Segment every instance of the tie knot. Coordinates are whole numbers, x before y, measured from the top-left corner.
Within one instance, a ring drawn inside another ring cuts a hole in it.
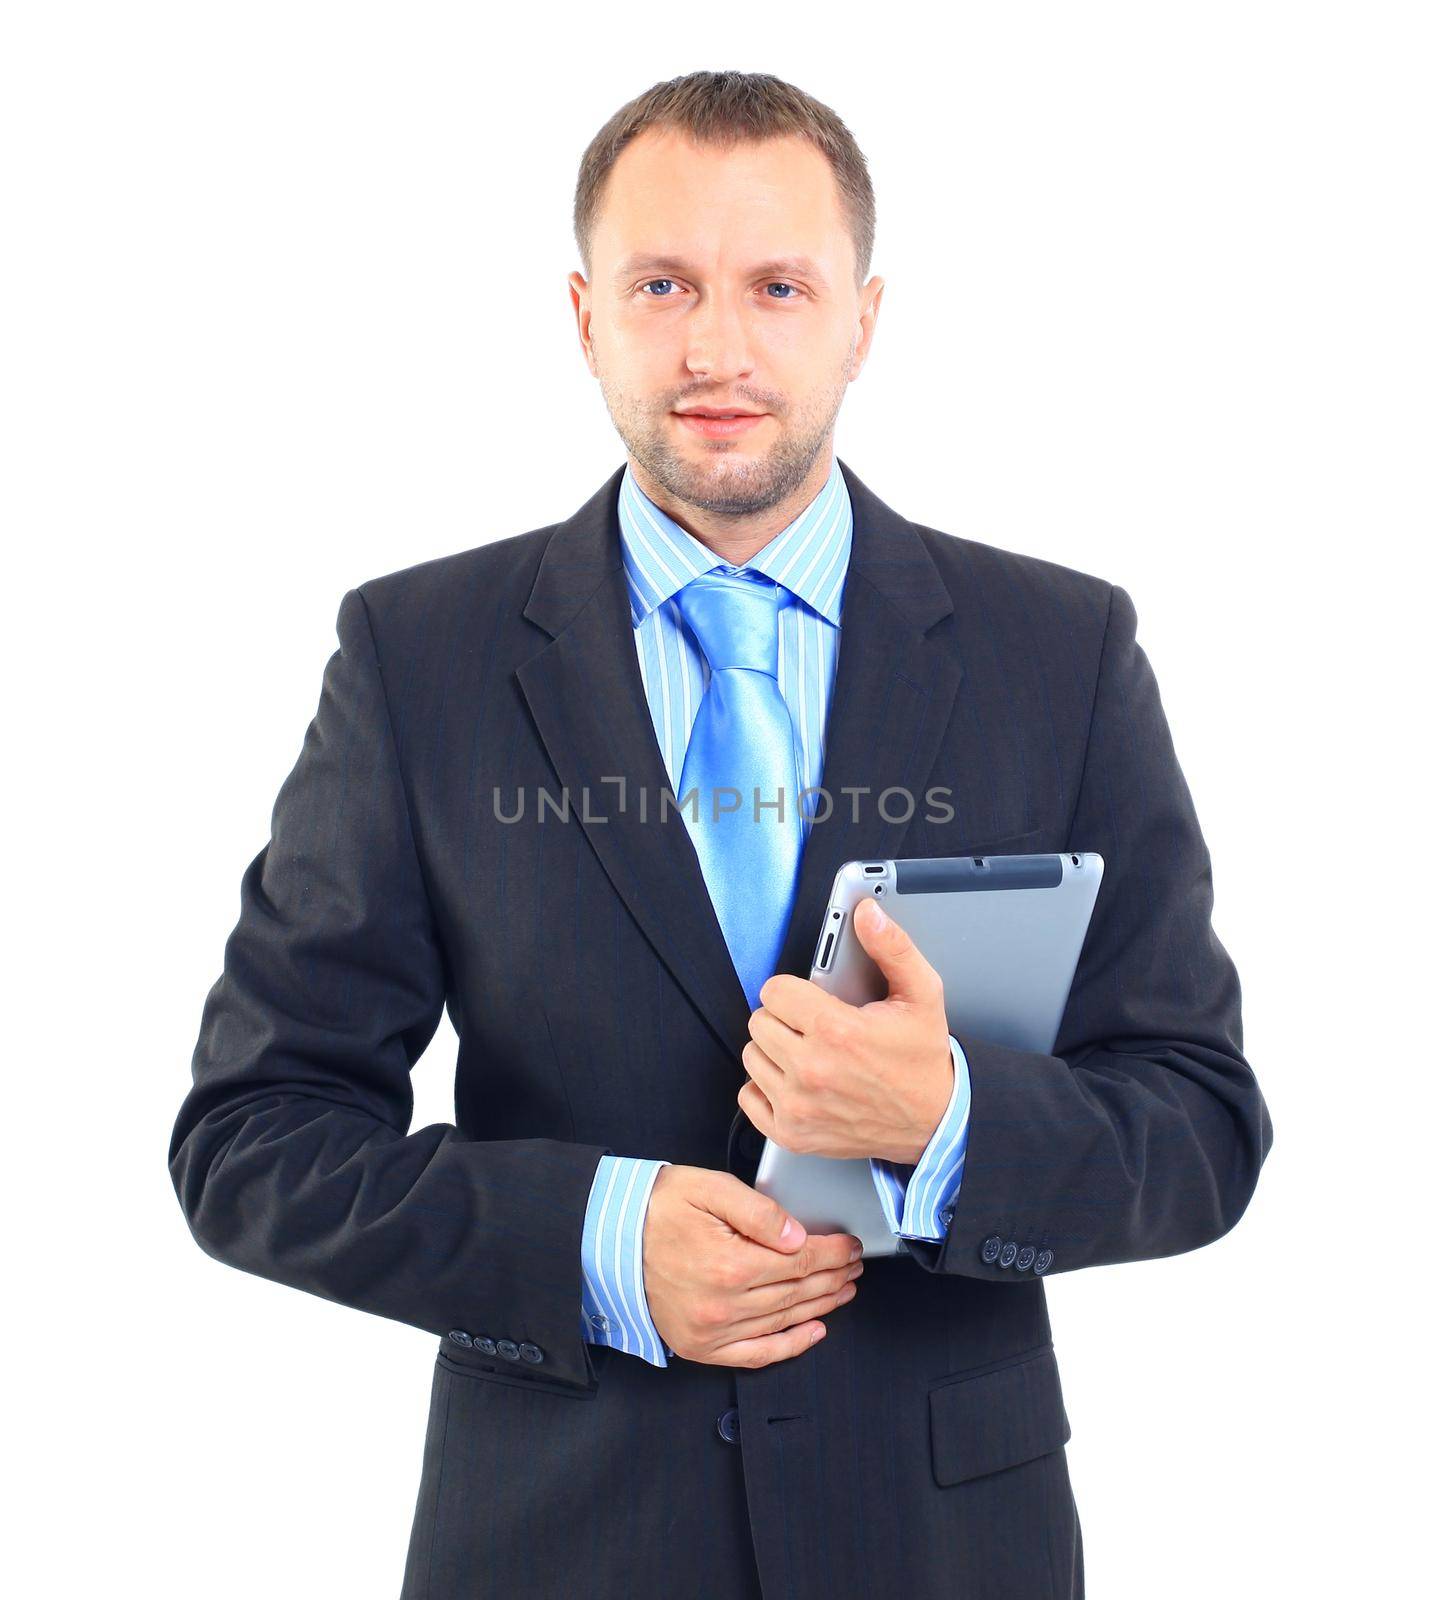
[[[728,572],[718,569],[694,577],[674,596],[679,609],[698,640],[712,672],[734,668],[753,670],[778,677],[778,614],[785,591],[763,573],[746,571]]]

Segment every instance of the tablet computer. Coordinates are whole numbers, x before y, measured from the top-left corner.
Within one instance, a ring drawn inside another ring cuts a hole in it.
[[[1023,1050],[1050,1052],[1056,1039],[1104,869],[1103,857],[1093,852],[848,861],[838,870],[819,934],[809,977],[822,989],[855,1006],[885,997],[888,983],[853,931],[853,913],[862,899],[877,896],[942,977],[949,1030]],[[905,1247],[886,1222],[867,1158],[836,1158],[790,1152],[766,1137],[753,1187],[779,1202],[811,1232],[850,1232],[863,1241],[865,1257],[898,1254]]]

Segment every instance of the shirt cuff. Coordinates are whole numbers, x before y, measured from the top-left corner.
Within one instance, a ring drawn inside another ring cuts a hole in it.
[[[949,1040],[955,1080],[948,1106],[918,1162],[909,1165],[870,1157],[871,1172],[888,1226],[897,1236],[942,1241],[952,1219],[954,1202],[961,1185],[966,1151],[970,1100],[969,1068],[962,1047],[952,1035]]]
[[[664,1160],[606,1155],[600,1158],[587,1204],[581,1245],[582,1269],[581,1336],[591,1343],[608,1345],[634,1355],[658,1367],[668,1366],[667,1357],[675,1354],[660,1337],[650,1316],[643,1279],[643,1232],[650,1194],[660,1169],[670,1163]]]

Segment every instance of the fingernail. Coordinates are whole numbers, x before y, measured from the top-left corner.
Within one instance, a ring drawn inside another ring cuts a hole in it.
[[[818,1341],[824,1335],[825,1329],[823,1324],[817,1324],[812,1332],[810,1342],[812,1344]]]
[[[878,928],[882,928],[886,926],[889,920],[887,915],[877,901],[872,901],[869,903],[873,906],[874,914],[874,925]]]
[[[801,1237],[803,1231],[794,1219],[789,1219],[782,1230],[780,1237],[781,1243],[793,1243]]]
[[[863,1248],[862,1244],[857,1244],[852,1247],[848,1258],[850,1262],[854,1262],[860,1258],[863,1252]]]

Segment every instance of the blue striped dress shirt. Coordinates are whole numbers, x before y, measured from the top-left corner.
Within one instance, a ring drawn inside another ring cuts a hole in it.
[[[716,568],[736,572],[667,515],[640,489],[627,466],[621,482],[618,506],[622,548],[641,677],[672,790],[676,792],[692,725],[709,678],[708,664],[672,598],[690,579]],[[797,732],[804,786],[820,786],[827,713],[840,639],[842,597],[852,538],[852,506],[836,459],[824,486],[804,510],[746,564],[793,591],[798,601],[780,612],[779,682]],[[662,1341],[650,1316],[643,1281],[642,1249],[645,1215],[655,1179],[667,1160],[605,1155],[599,1161],[587,1207],[582,1242],[582,1332],[587,1341],[614,1346],[663,1368],[673,1351]],[[901,1237],[941,1239],[964,1172],[970,1091],[967,1063],[957,1040],[950,1039],[955,1083],[946,1112],[917,1163],[904,1165],[871,1157],[870,1166],[886,1222]],[[819,795],[810,795],[802,816],[807,838]]]

